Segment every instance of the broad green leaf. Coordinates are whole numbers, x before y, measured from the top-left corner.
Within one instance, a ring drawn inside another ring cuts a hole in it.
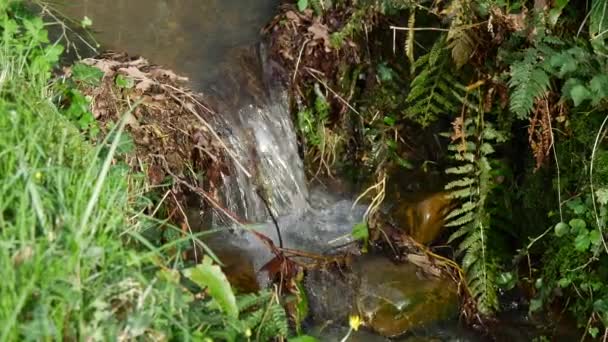
[[[100,83],[105,73],[98,68],[81,63],[76,63],[72,68],[72,74],[75,81],[83,83],[90,86],[98,86]]]
[[[542,308],[543,304],[543,303],[542,299],[532,299],[530,302],[529,308],[530,312],[535,312]]]
[[[302,335],[300,336],[288,339],[288,342],[318,342],[319,340],[314,337],[313,337],[306,335]]]
[[[307,9],[309,5],[308,0],[298,0],[297,4],[298,8],[298,10],[302,12],[303,11]]]
[[[575,249],[580,252],[583,252],[588,250],[590,246],[591,242],[590,238],[589,233],[586,229],[582,231],[578,233],[580,234],[576,237],[574,244],[575,242]]]
[[[590,91],[584,86],[580,84],[577,84],[579,85],[575,85],[570,91],[570,94],[569,94],[573,101],[575,106],[578,106],[583,102],[588,99],[592,99],[592,95]]]
[[[219,266],[213,264],[211,259],[207,256],[205,256],[203,262],[195,267],[184,271],[185,276],[202,288],[207,288],[211,297],[215,300],[223,312],[230,317],[235,319],[238,318],[239,313],[234,293],[229,282]]]
[[[569,0],[557,0],[554,2],[554,6],[549,12],[549,24],[554,27],[562,13],[562,11],[565,7],[568,4]]]
[[[574,232],[578,232],[586,228],[587,226],[586,222],[583,220],[579,218],[576,218],[569,221],[569,225],[572,227]]]
[[[589,233],[589,239],[592,244],[596,246],[599,246],[601,243],[601,235],[600,233],[596,228]]]
[[[604,325],[608,325],[608,301],[604,299],[599,299],[595,301],[593,306],[594,310],[598,313]]]
[[[556,236],[561,237],[568,233],[570,229],[570,226],[567,224],[563,222],[559,222],[555,227],[555,232]]]
[[[568,287],[571,283],[571,279],[569,278],[563,278],[558,281],[558,284],[560,288],[564,288]]]
[[[599,188],[601,189],[596,190],[596,196],[598,203],[600,203],[602,205],[607,205],[608,203],[608,188]]]
[[[129,89],[133,88],[134,84],[134,82],[132,78],[120,74],[115,78],[115,83],[117,87],[125,89]]]
[[[506,290],[511,290],[516,284],[517,280],[513,273],[514,272],[503,272],[498,276],[496,280],[498,285],[503,289]]]
[[[378,75],[381,81],[389,81],[393,80],[393,70],[384,63],[380,63],[382,64],[379,64],[377,69],[378,73]]]
[[[384,119],[384,123],[389,126],[394,126],[396,122],[394,118],[390,116],[385,116]]]
[[[352,230],[352,234],[353,238],[357,240],[361,240],[365,242],[368,240],[369,236],[369,231],[368,226],[366,222],[362,222],[355,225]]]

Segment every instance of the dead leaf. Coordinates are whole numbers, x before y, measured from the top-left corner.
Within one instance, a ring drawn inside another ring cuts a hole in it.
[[[124,75],[135,79],[142,80],[149,79],[148,75],[140,70],[139,68],[132,66],[130,66],[126,68],[120,68],[118,71]]]
[[[331,46],[331,42],[328,27],[318,21],[316,21],[308,28],[308,32],[312,33],[313,35],[313,40],[321,40],[323,41],[326,48],[330,48]]]

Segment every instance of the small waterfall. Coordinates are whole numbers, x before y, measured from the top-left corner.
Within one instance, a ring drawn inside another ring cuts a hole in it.
[[[269,237],[278,245],[278,239],[274,225],[270,221],[267,209],[257,191],[263,191],[279,224],[285,247],[318,252],[328,251],[331,247],[348,242],[353,225],[361,221],[365,208],[361,206],[352,207],[354,202],[342,194],[332,194],[316,188],[309,192],[305,177],[303,163],[298,152],[297,139],[290,114],[288,94],[284,86],[278,81],[281,70],[272,61],[266,60],[263,47],[254,54],[250,49],[236,55],[237,62],[229,61],[224,78],[215,83],[223,87],[217,93],[221,95],[217,107],[230,131],[223,137],[247,172],[237,165],[232,165],[230,172],[223,175],[224,186],[223,193],[225,206],[241,218],[254,224],[255,229]],[[268,250],[257,238],[241,229],[236,229],[231,233],[226,231],[215,238],[215,248],[232,248],[246,250],[258,270],[271,256]],[[225,226],[232,223],[218,212],[216,224]]]
[[[233,75],[233,83],[238,83],[231,91],[233,103],[222,111],[228,111],[228,116],[224,117],[231,132],[226,138],[228,144],[246,171],[238,165],[232,165],[231,174],[223,174],[225,200],[227,207],[243,219],[250,222],[265,222],[268,217],[267,209],[261,196],[268,202],[275,216],[304,213],[308,208],[308,192],[304,172],[303,163],[298,153],[297,139],[290,115],[288,94],[285,88],[276,79],[275,68],[263,58],[241,57],[246,60],[236,65],[238,75]],[[259,55],[264,56],[263,48]]]

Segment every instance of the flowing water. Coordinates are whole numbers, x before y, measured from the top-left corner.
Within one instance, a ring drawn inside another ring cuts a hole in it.
[[[267,200],[280,225],[284,246],[323,254],[349,241],[349,233],[355,223],[361,222],[365,207],[353,204],[353,194],[341,189],[308,188],[289,110],[287,93],[276,77],[282,70],[265,57],[264,46],[259,43],[259,29],[270,20],[279,0],[67,0],[57,5],[64,14],[77,20],[86,16],[92,19],[96,38],[103,48],[124,51],[134,55],[143,55],[153,63],[163,65],[189,77],[193,87],[209,96],[225,131],[220,133],[237,157],[230,174],[224,175],[224,204],[247,221],[260,223],[250,226],[271,237],[278,245],[278,238],[273,225],[268,222],[268,213],[262,197]],[[271,257],[266,248],[245,231],[225,229],[207,242],[236,274],[237,278],[251,273],[253,279],[246,279],[250,283],[260,282],[264,286],[263,275],[254,273]],[[323,304],[346,308],[344,312],[332,313],[339,321],[323,325],[327,319],[316,320],[310,330],[317,333],[323,341],[338,341],[345,333],[343,322],[348,312],[347,292],[354,291],[351,283],[337,284],[337,278],[311,277],[308,283],[311,294],[312,311],[323,317]],[[394,280],[383,282],[382,275],[395,273],[395,266],[370,260],[361,263],[358,279],[361,288],[399,296],[406,292],[406,302],[418,295],[417,289],[426,287],[413,271],[399,276],[402,287],[410,279],[414,287],[397,289]],[[408,337],[403,341],[478,341],[480,337],[459,327],[458,320],[454,319]],[[386,341],[381,337],[366,331],[353,335],[353,341]],[[194,207],[190,214],[193,222],[198,222],[201,230],[208,228]],[[230,226],[231,222],[218,213],[211,222],[217,226]],[[365,276],[374,273],[374,279]],[[365,267],[372,267],[368,273]]]

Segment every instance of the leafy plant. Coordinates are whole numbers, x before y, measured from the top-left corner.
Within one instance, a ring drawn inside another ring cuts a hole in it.
[[[407,98],[408,107],[406,111],[405,117],[414,121],[425,127],[432,123],[439,117],[457,113],[463,100],[466,89],[451,75],[450,68],[450,61],[446,47],[445,36],[436,42],[429,53],[419,58],[414,65],[414,69],[417,73],[411,82],[409,92]]]
[[[506,141],[504,136],[493,128],[491,124],[483,120],[483,114],[478,112],[473,118],[469,118],[455,126],[455,132],[452,136],[452,143],[450,147],[454,158],[459,162],[458,166],[446,169],[446,173],[459,178],[448,183],[444,188],[450,192],[451,197],[462,201],[461,205],[446,216],[446,227],[456,227],[457,229],[451,236],[449,241],[461,240],[457,251],[462,257],[462,266],[467,278],[468,287],[471,294],[477,301],[478,309],[482,314],[489,315],[498,310],[497,278],[497,266],[489,246],[491,227],[492,222],[488,205],[493,186],[490,157],[494,152],[493,144]]]

